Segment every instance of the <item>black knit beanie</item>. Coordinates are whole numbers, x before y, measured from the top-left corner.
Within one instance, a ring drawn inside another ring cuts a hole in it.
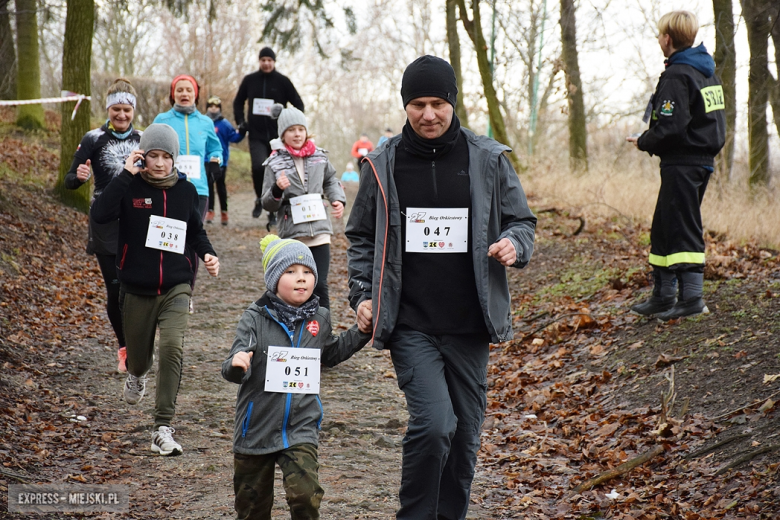
[[[264,57],[269,57],[273,60],[276,61],[276,56],[273,50],[269,47],[265,47],[260,50],[259,55],[259,59],[261,59]]]
[[[430,96],[442,98],[455,107],[458,93],[454,70],[448,62],[436,56],[424,55],[414,61],[405,69],[402,80],[401,93],[404,108],[413,99]]]

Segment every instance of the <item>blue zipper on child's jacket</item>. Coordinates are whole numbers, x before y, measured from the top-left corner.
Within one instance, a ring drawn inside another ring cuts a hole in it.
[[[272,319],[280,325],[287,334],[291,342],[291,348],[299,348],[302,338],[302,334],[306,324],[306,320],[304,318],[299,336],[297,345],[295,345],[294,338],[294,331],[290,331],[285,324],[281,322],[272,315],[267,306],[264,306],[265,310]],[[286,450],[289,446],[287,436],[287,427],[289,419],[291,407],[292,394],[288,393],[286,398],[284,418],[282,428],[282,434],[283,446]]]

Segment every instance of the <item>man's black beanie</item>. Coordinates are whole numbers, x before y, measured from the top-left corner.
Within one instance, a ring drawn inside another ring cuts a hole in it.
[[[259,57],[260,60],[264,57],[269,57],[275,61],[276,61],[276,57],[274,51],[269,47],[265,47],[260,50]]]
[[[404,108],[411,100],[421,97],[438,97],[445,100],[455,107],[458,93],[454,70],[448,62],[436,56],[424,55],[414,61],[405,69],[402,80],[401,93]]]

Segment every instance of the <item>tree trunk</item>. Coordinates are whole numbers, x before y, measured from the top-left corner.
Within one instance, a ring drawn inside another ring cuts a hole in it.
[[[774,121],[779,136],[780,134],[780,12],[773,12],[769,14],[772,16],[771,22],[772,24],[771,35],[774,47],[776,71],[776,77],[773,81],[771,75],[767,74],[770,81],[770,100],[772,108]]]
[[[446,0],[446,23],[450,62],[455,72],[458,94],[455,110],[456,114],[460,120],[462,126],[468,127],[468,117],[463,100],[463,86],[461,66],[460,45],[457,27],[457,16],[456,12],[457,6],[457,0]]]
[[[7,100],[16,98],[16,74],[17,72],[16,55],[8,10],[8,5],[10,0],[0,0],[0,70],[5,71],[3,77],[0,77],[0,99],[5,99]]]
[[[724,147],[716,159],[716,168],[720,178],[730,181],[733,164],[736,129],[737,103],[736,96],[736,56],[734,44],[735,30],[732,0],[713,0],[716,34],[716,47],[713,55],[716,67],[716,72],[722,83],[725,101],[726,129],[726,139]]]
[[[560,21],[561,29],[562,53],[566,83],[569,112],[568,116],[570,168],[574,171],[587,170],[588,166],[587,147],[587,133],[582,86],[579,68],[576,35],[576,10],[573,0],[561,0],[561,17]]]
[[[506,131],[503,116],[500,111],[499,103],[494,85],[488,57],[488,48],[483,34],[479,9],[479,0],[473,0],[472,5],[473,20],[469,20],[464,0],[457,0],[460,11],[461,20],[474,46],[476,54],[485,97],[488,107],[490,123],[496,140],[510,147]],[[520,171],[520,165],[516,154],[512,153],[508,155],[516,171]]]
[[[68,0],[64,39],[62,73],[62,89],[90,96],[90,71],[95,9],[94,0]],[[90,186],[88,182],[77,190],[67,190],[64,185],[65,176],[71,164],[73,153],[77,148],[83,135],[89,130],[90,120],[90,101],[83,100],[73,121],[71,115],[76,102],[62,103],[62,112],[61,147],[59,175],[55,190],[65,203],[85,212],[89,210]]]
[[[761,0],[741,0],[744,18],[747,30],[750,53],[750,63],[748,81],[749,92],[748,105],[749,157],[749,167],[750,173],[749,182],[752,187],[768,186],[770,179],[768,147],[767,109],[768,99],[768,39],[770,28],[769,11],[765,2]]]
[[[17,50],[18,54],[17,69],[17,99],[39,99],[41,95],[37,17],[37,0],[15,0],[17,36]],[[44,128],[44,112],[41,104],[33,105],[20,105],[17,110],[17,117],[16,124],[26,129]]]

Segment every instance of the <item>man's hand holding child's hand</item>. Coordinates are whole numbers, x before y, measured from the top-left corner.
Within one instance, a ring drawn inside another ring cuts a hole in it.
[[[251,363],[254,352],[247,352],[243,351],[237,353],[233,356],[231,364],[232,366],[242,368],[245,373],[251,365]]]

